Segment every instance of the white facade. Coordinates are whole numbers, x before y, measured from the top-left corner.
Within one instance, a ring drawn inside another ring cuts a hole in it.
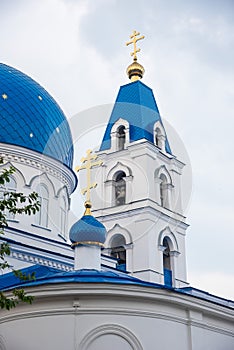
[[[107,284],[63,283],[58,283],[54,285],[46,285],[30,289],[29,294],[36,296],[32,305],[20,305],[10,312],[1,310],[0,319],[0,350],[39,350],[43,349],[60,350],[68,349],[73,350],[147,350],[158,349],[169,350],[173,349],[184,350],[233,350],[234,341],[233,322],[233,310],[216,304],[193,297],[176,293],[167,290],[136,286]]]
[[[76,184],[75,175],[69,168],[52,158],[22,147],[15,146],[4,144],[0,144],[0,153],[3,158],[5,163],[0,168],[8,168],[12,165],[16,170],[11,176],[15,184],[15,191],[22,192],[26,195],[34,191],[38,193],[41,206],[39,213],[33,216],[21,215],[12,216],[8,217],[8,223],[9,227],[5,229],[5,235],[11,245],[11,259],[10,261],[15,268],[22,268],[37,263],[44,265],[57,267],[68,271],[73,264],[73,253],[70,248],[68,233],[68,218],[70,206],[70,196]]]
[[[169,264],[168,269],[172,271],[172,286],[181,287],[187,285],[186,266],[185,237],[187,226],[183,212],[181,194],[181,176],[184,164],[170,154],[165,152],[165,136],[161,133],[158,137],[159,121],[155,126],[155,139],[159,138],[160,145],[153,144],[144,139],[129,143],[129,130],[127,122],[122,119],[116,122],[112,129],[111,140],[111,148],[106,151],[98,152],[99,157],[103,160],[104,166],[95,170],[94,180],[99,184],[93,196],[93,213],[106,227],[108,233],[105,245],[107,254],[111,254],[116,245],[115,241],[120,241],[119,245],[126,249],[126,270],[130,272],[135,276],[148,281],[164,284],[165,252],[165,241],[167,240],[169,248]],[[123,188],[122,203],[116,203],[116,189],[119,183],[116,179],[119,174],[123,174]],[[125,127],[125,146],[118,150],[118,139],[115,132],[121,124]]]

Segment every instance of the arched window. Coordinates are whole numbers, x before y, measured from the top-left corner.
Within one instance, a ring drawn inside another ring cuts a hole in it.
[[[48,218],[49,200],[49,193],[47,187],[43,184],[37,186],[38,199],[40,203],[40,208],[39,213],[38,211],[35,218],[36,220],[36,224],[40,226],[47,227],[48,227]]]
[[[166,207],[168,207],[168,188],[167,177],[163,174],[161,174],[160,177],[161,182],[160,183],[160,196],[161,206]]]
[[[123,150],[125,145],[126,137],[125,131],[125,126],[122,125],[118,127],[117,131],[118,147],[117,145],[118,150]]]
[[[164,237],[163,242],[163,248],[164,246],[163,255],[163,261],[164,279],[164,284],[168,286],[172,286],[172,268],[171,255],[169,243],[169,239],[168,237]]]
[[[114,123],[114,124],[111,129],[111,148],[113,151],[117,151],[125,149],[128,146],[129,142],[129,125],[128,121],[121,118]]]
[[[5,184],[0,186],[0,200],[2,199],[6,199],[6,196],[4,196],[4,193],[11,192],[16,192],[16,189],[17,185],[16,181],[13,176],[10,176],[9,179],[10,180],[9,182],[5,182]],[[14,219],[15,215],[7,210],[6,209],[5,214],[8,220],[9,219]]]
[[[122,205],[126,203],[126,183],[124,177],[125,179],[126,175],[123,171],[120,171],[116,173],[114,177],[115,193],[115,205],[117,206]]]
[[[64,195],[61,199],[60,197],[60,233],[65,239],[66,235],[66,230],[67,218],[66,201]]]
[[[161,139],[162,134],[160,129],[158,128],[156,128],[155,133],[155,142],[156,146],[160,148],[160,149],[162,148]]]
[[[125,247],[126,243],[125,239],[121,234],[117,234],[112,238],[111,243],[111,251],[110,255],[115,258],[117,259],[117,269],[124,271],[126,270],[126,251]]]
[[[154,126],[154,143],[158,148],[164,152],[165,152],[165,148],[166,136],[165,131],[160,121],[157,121]]]

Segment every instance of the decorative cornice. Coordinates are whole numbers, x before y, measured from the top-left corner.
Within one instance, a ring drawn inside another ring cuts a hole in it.
[[[105,222],[110,220],[110,218],[117,221],[121,218],[128,218],[142,213],[142,209],[144,209],[144,214],[148,213],[148,214],[152,213],[154,215],[156,214],[157,217],[160,217],[168,222],[175,225],[180,228],[185,229],[190,226],[185,222],[185,217],[178,213],[174,212],[169,209],[160,206],[157,202],[151,199],[145,198],[140,200],[136,201],[121,206],[114,206],[105,208],[97,209],[93,209],[93,213],[95,213],[95,217]],[[135,206],[138,205],[138,207]]]
[[[43,257],[38,255],[34,255],[27,253],[23,252],[19,252],[12,250],[11,251],[10,257],[11,257],[18,260],[33,264],[37,264],[45,266],[51,267],[64,271],[72,271],[73,269],[74,268],[66,264],[53,260],[47,259]]]
[[[22,164],[46,173],[51,175],[55,177],[60,181],[67,187],[69,195],[73,192],[76,187],[77,181],[76,177],[73,171],[66,166],[60,162],[50,157],[28,149],[18,146],[0,143],[0,156],[3,157],[5,162],[12,162]]]

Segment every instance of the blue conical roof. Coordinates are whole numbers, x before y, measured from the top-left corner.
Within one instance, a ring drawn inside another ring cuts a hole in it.
[[[152,89],[151,89],[139,80],[123,86],[121,86],[115,103],[112,112],[111,116],[104,135],[100,150],[106,150],[111,148],[111,130],[116,121],[121,118],[129,122],[130,130],[130,142],[136,141],[141,139],[145,139],[153,143],[154,140],[153,131],[154,124],[159,120],[162,126],[163,126],[162,122]],[[170,146],[166,137],[166,151],[171,154]]]

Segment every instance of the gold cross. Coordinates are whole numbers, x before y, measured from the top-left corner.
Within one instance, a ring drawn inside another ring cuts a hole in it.
[[[131,56],[133,56],[134,61],[137,61],[137,52],[140,52],[141,49],[136,47],[137,40],[138,41],[144,39],[144,36],[139,37],[137,38],[138,34],[139,35],[141,34],[135,30],[134,30],[132,35],[129,37],[133,40],[130,40],[130,41],[126,43],[126,47],[127,46],[131,44],[133,44],[133,53],[132,51]]]
[[[93,162],[95,161],[92,161],[97,159],[97,155],[93,155],[91,150],[90,149],[86,151],[87,155],[87,156],[82,158],[81,161],[82,165],[83,164],[85,165],[77,166],[75,169],[75,171],[79,172],[80,170],[85,169],[87,170],[87,175],[86,173],[87,181],[87,187],[83,189],[81,191],[83,195],[86,194],[86,203],[90,205],[91,207],[90,198],[90,191],[91,189],[96,187],[97,185],[97,183],[91,183],[91,169],[95,166],[101,166],[103,163],[103,161],[99,161]]]

